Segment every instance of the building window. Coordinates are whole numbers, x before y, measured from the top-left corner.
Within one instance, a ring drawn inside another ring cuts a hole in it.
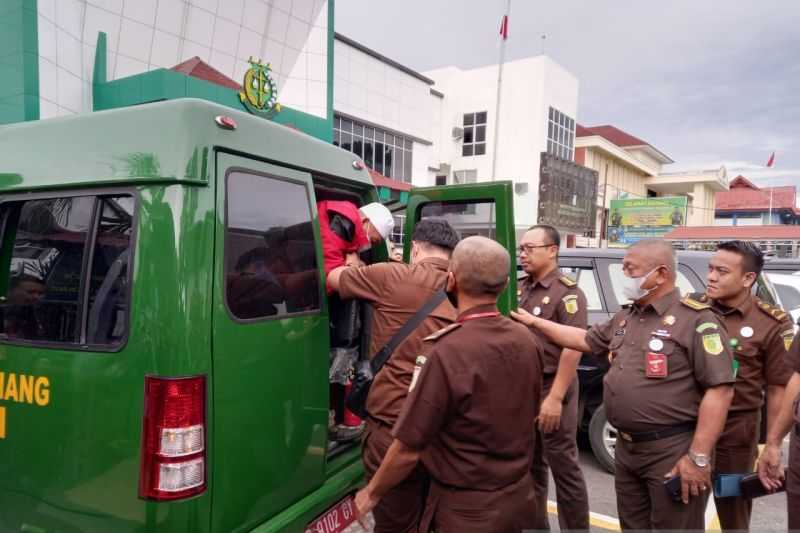
[[[563,113],[550,106],[549,111],[548,127],[547,148],[547,152],[560,158],[572,161],[574,157],[575,121]]]
[[[319,275],[316,256],[311,206],[307,187],[303,184],[244,171],[234,170],[229,172],[227,179],[225,250],[226,303],[232,315],[237,319],[246,320],[281,317],[292,314],[320,310]],[[279,199],[266,206],[263,199]]]
[[[486,152],[486,138],[487,112],[484,111],[480,112],[463,114],[463,133],[462,156],[473,156],[484,155]]]
[[[458,170],[453,172],[453,177],[452,184],[458,184],[477,183],[477,170],[473,169],[468,170]]]
[[[411,183],[412,179],[412,163],[413,141],[397,133],[369,126],[350,119],[335,115],[334,122],[334,144],[357,155],[362,158],[367,166],[386,176],[402,182]]]

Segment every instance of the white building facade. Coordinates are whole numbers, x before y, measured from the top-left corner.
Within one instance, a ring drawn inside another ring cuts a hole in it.
[[[346,128],[335,134],[335,143],[364,157],[366,163],[388,177],[420,186],[511,180],[515,183],[514,206],[518,233],[537,222],[541,152],[548,152],[571,161],[574,155],[575,122],[578,103],[578,79],[547,56],[539,56],[505,63],[500,100],[499,129],[496,118],[498,65],[470,69],[449,67],[418,73],[337,33],[334,48],[334,105],[335,125]],[[394,152],[391,168],[387,168],[385,156],[379,164],[375,159],[376,149],[386,150],[387,142],[375,140],[370,148],[370,137],[356,141],[362,131],[377,135],[379,130],[394,137],[396,152],[398,138],[403,138],[403,170],[398,172]],[[409,152],[412,160],[409,173],[405,168]],[[495,146],[497,150],[496,169],[492,174]]]

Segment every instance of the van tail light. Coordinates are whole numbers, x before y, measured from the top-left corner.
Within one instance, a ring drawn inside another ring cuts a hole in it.
[[[175,378],[145,376],[145,385],[143,425],[139,488],[139,497],[156,500],[174,500],[189,497],[203,492],[206,487],[206,376]]]

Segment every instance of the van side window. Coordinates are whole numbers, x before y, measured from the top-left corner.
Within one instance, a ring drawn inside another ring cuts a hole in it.
[[[129,257],[134,201],[130,196],[109,197],[77,196],[6,203],[4,207],[9,210],[2,242],[9,245],[10,257],[4,258],[0,275],[6,281],[6,296],[0,307],[0,332],[10,341],[113,346],[122,343],[126,333],[128,299],[127,264],[114,268],[112,264],[119,257]],[[110,214],[109,205],[124,205],[115,216]]]
[[[134,203],[132,197],[111,197],[101,199],[98,207],[100,211],[90,279],[87,342],[91,344],[113,344],[121,341],[124,337],[127,311],[128,273],[130,262],[130,246]]]
[[[225,254],[226,303],[233,316],[242,320],[281,316],[320,310],[319,275],[313,229],[310,197],[306,186],[299,183],[239,170],[229,171],[227,179]]]

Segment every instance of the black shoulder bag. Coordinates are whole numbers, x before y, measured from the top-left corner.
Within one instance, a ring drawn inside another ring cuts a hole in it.
[[[365,418],[368,414],[366,407],[366,402],[369,391],[375,377],[400,343],[405,340],[436,307],[446,298],[445,290],[440,290],[433,295],[403,326],[376,354],[371,360],[362,360],[358,362],[350,393],[346,400],[346,405],[349,410],[361,418]]]

